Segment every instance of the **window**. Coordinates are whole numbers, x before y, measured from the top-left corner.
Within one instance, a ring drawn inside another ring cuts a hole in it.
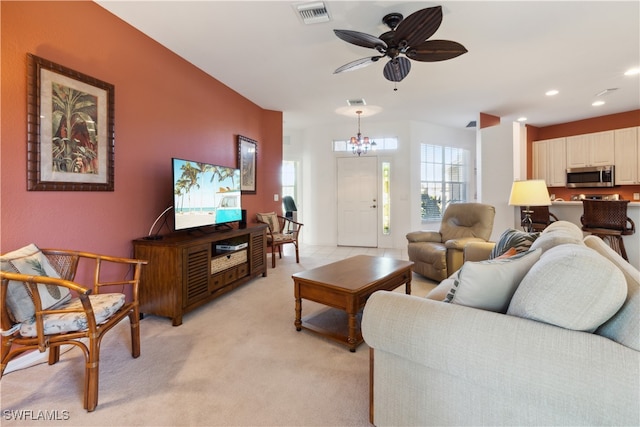
[[[382,165],[382,221],[383,219],[382,228],[382,232],[385,236],[390,234],[390,226],[391,220],[390,215],[391,209],[390,178],[390,162],[383,162]]]
[[[398,141],[396,137],[389,137],[385,138],[370,138],[370,141],[375,141],[376,145],[374,150],[397,150],[398,146]],[[352,148],[348,140],[333,140],[333,151],[338,152],[351,151]]]
[[[470,151],[462,148],[425,144],[421,144],[421,217],[423,221],[436,221],[441,220],[442,214],[450,202],[467,201],[467,192],[469,176],[470,158]]]
[[[283,161],[282,166],[282,196],[291,196],[295,202],[296,198],[296,162],[292,161]]]

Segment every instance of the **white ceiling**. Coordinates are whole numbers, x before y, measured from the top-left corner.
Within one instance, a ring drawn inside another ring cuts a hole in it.
[[[529,125],[544,126],[632,110],[640,108],[640,75],[624,76],[625,70],[640,66],[640,1],[449,1],[437,2],[397,1],[324,1],[331,18],[330,22],[308,25],[303,24],[294,6],[309,2],[291,1],[126,1],[97,0],[100,5],[261,107],[284,112],[284,130],[356,120],[355,107],[347,107],[347,99],[365,98],[364,116],[375,114],[380,121],[412,120],[463,128],[481,112],[499,116],[508,123],[524,115]],[[351,45],[337,38],[332,29],[351,29],[378,36],[388,29],[380,21],[386,13],[399,12],[406,16],[420,8],[443,5],[444,21],[432,39],[456,40],[468,49],[468,53],[448,61],[429,63],[412,61],[411,73],[396,87],[382,76],[385,59],[359,70],[336,74],[332,72],[345,63],[374,54],[374,50]],[[616,88],[612,93],[599,97],[607,103],[597,108],[591,105],[599,92]],[[561,91],[554,97],[544,96],[549,88]]]

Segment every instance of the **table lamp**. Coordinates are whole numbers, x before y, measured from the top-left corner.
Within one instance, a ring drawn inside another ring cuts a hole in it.
[[[522,226],[525,232],[532,232],[533,226],[531,216],[533,212],[529,207],[536,206],[550,206],[551,202],[545,181],[543,180],[525,180],[521,181],[514,181],[512,187],[509,202],[509,206],[524,206],[525,208],[523,212],[525,216],[522,220]]]

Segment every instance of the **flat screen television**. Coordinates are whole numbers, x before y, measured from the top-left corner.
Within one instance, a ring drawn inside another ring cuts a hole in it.
[[[214,226],[242,220],[241,206],[240,169],[176,158],[172,158],[174,205],[174,227],[176,231],[201,227]]]

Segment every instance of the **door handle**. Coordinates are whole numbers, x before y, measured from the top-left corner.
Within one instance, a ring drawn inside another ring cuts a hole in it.
[[[372,206],[369,207],[371,208],[376,208],[377,206],[376,205],[372,205]]]

